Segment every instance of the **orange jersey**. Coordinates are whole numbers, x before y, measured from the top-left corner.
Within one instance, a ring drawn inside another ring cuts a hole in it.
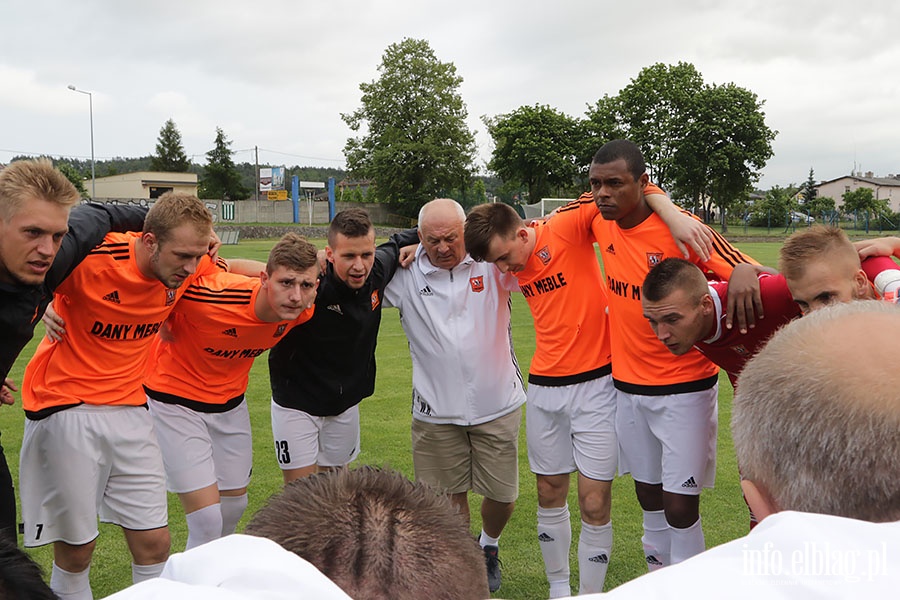
[[[529,381],[543,385],[565,385],[591,379],[603,375],[596,370],[610,367],[610,344],[606,313],[607,299],[591,233],[591,222],[598,212],[592,200],[582,200],[566,204],[549,220],[532,224],[536,238],[534,251],[523,270],[515,274],[533,316],[536,333],[536,349],[531,363]]]
[[[682,257],[666,225],[658,215],[653,213],[644,221],[631,229],[622,229],[613,221],[607,221],[598,216],[593,223],[593,230],[600,247],[608,287],[610,325],[613,365],[613,377],[619,389],[638,394],[654,395],[693,391],[712,387],[719,369],[694,349],[682,356],[674,356],[658,340],[644,317],[641,302],[641,288],[646,275],[652,267],[668,257]],[[713,231],[715,239],[710,261],[704,262],[691,252],[691,260],[708,274],[712,274],[718,279],[727,280],[737,263],[759,264],[735,248],[720,235]]]
[[[51,343],[44,338],[26,369],[22,389],[23,407],[30,418],[41,418],[57,410],[82,403],[96,405],[140,405],[146,403],[141,381],[150,348],[156,333],[188,286],[199,273],[217,269],[207,256],[202,259],[196,272],[177,289],[166,288],[158,279],[146,276],[139,270],[135,260],[135,248],[141,233],[109,233],[57,289],[53,304],[56,311],[66,322],[66,334],[61,342]]]
[[[154,344],[144,383],[150,397],[158,400],[180,404],[199,410],[210,412],[204,405],[211,405],[212,411],[240,401],[246,389],[253,360],[277,343],[287,331],[311,318],[314,308],[307,309],[294,321],[264,322],[255,315],[255,305],[261,286],[260,279],[222,272],[200,276],[187,289],[183,297],[176,305],[166,324],[172,341],[165,341],[160,335]]]

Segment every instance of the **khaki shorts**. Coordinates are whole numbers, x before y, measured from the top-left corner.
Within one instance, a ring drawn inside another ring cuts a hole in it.
[[[79,545],[92,541],[99,533],[97,524],[98,506],[100,519],[132,530],[148,530],[167,526],[167,503],[164,468],[151,417],[146,407],[81,405],[60,411],[40,420],[26,420],[20,459],[20,487],[26,546],[33,547],[56,541]]]
[[[480,425],[468,426],[429,423],[412,419],[412,436],[413,458],[416,479],[452,494],[471,491],[498,502],[514,502],[518,496],[518,439],[521,420],[521,406],[508,414]]]

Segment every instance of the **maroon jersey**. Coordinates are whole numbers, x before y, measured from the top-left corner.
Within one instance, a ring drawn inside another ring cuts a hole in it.
[[[712,362],[725,370],[733,386],[736,384],[737,378],[747,361],[761,349],[776,330],[800,315],[800,311],[793,299],[783,276],[764,273],[759,275],[760,290],[765,318],[757,321],[755,327],[750,329],[743,335],[737,327],[728,330],[725,326],[725,311],[728,282],[714,281],[709,282],[710,292],[714,301],[716,313],[716,330],[710,338],[696,344],[695,347]]]

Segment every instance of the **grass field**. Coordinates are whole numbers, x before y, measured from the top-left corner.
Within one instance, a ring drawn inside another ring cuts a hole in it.
[[[378,374],[375,394],[361,403],[362,449],[358,463],[390,466],[412,477],[410,442],[410,409],[411,365],[405,336],[400,326],[397,311],[388,308],[384,313],[377,350]],[[547,598],[547,586],[535,531],[536,496],[534,477],[528,469],[523,423],[520,442],[520,495],[515,512],[501,539],[504,584],[497,596],[512,599]],[[725,375],[720,377],[718,459],[716,487],[703,493],[701,507],[707,546],[719,545],[746,533],[748,518],[741,496],[729,427],[732,391]],[[281,487],[281,474],[272,454],[273,441],[269,421],[269,388],[267,362],[264,356],[255,362],[247,395],[254,432],[254,463],[249,506],[244,521]],[[613,483],[613,517],[615,544],[607,579],[608,589],[646,572],[640,541],[641,515],[630,478],[621,476]],[[90,575],[95,597],[99,599],[130,584],[130,557],[121,534],[117,527],[103,525]],[[525,301],[517,295],[513,303],[513,337],[522,372],[526,374],[534,348],[532,321]],[[18,405],[0,410],[0,429],[7,459],[16,482],[24,416]],[[173,552],[183,549],[187,535],[183,512],[176,496],[170,494],[169,511]],[[247,240],[236,246],[223,246],[223,256],[265,259],[273,240]],[[745,242],[736,245],[764,264],[775,265],[780,242]],[[37,337],[21,355],[10,377],[21,383],[23,370],[37,343]],[[48,573],[52,556],[50,546],[29,551]],[[479,497],[470,500],[474,532],[479,531]],[[580,522],[573,484],[569,505],[575,526]],[[574,541],[571,561],[574,586],[578,580]],[[324,240],[313,240],[321,248]]]

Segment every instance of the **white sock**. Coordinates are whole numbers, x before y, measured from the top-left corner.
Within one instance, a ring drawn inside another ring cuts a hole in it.
[[[140,565],[133,563],[131,563],[133,584],[137,584],[143,581],[159,577],[165,565],[165,562],[148,565]]]
[[[222,523],[221,535],[226,536],[234,533],[239,522],[248,504],[248,495],[245,493],[239,496],[220,496]]]
[[[484,547],[488,545],[497,546],[499,545],[499,537],[495,538],[491,537],[482,530],[479,541],[480,545]]]
[[[704,551],[705,549],[705,541],[700,518],[694,524],[687,528],[681,529],[670,526],[671,544],[671,564],[676,564]]]
[[[69,572],[62,569],[53,561],[51,573],[50,587],[60,600],[93,600],[93,596],[91,591],[89,578],[90,566],[82,572],[76,573]]]
[[[186,519],[188,527],[188,537],[185,550],[188,550],[221,537],[223,526],[223,516],[220,504],[214,504],[190,513],[186,515]]]
[[[582,521],[578,547],[579,581],[579,595],[585,594],[602,593],[610,557],[613,539],[613,531],[611,522],[604,525],[592,525]]]
[[[537,507],[537,524],[538,538],[545,566],[545,570],[550,587],[550,598],[556,598],[570,596],[571,592],[569,581],[570,572],[569,565],[569,551],[571,543],[571,526],[568,505],[557,508],[551,508]]]
[[[670,564],[671,538],[669,532],[669,527],[663,510],[657,511],[643,511],[643,533],[642,542],[648,569],[653,571]]]

